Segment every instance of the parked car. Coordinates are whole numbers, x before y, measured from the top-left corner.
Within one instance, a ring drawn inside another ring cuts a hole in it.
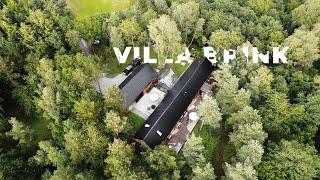
[[[141,58],[135,58],[132,63],[133,68],[134,67],[138,67],[137,66],[141,65],[142,61]]]
[[[131,65],[127,66],[123,72],[125,75],[129,75],[133,70],[135,68]]]

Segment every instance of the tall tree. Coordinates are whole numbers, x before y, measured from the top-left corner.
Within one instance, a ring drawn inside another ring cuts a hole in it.
[[[107,175],[111,174],[110,175],[115,178],[115,179],[128,177],[129,174],[132,167],[132,162],[134,158],[134,150],[132,146],[123,141],[119,139],[114,139],[113,143],[109,144],[108,149],[108,156],[105,160],[105,161],[107,165],[105,169],[105,174]]]
[[[80,36],[91,44],[95,41],[94,40],[100,40],[107,38],[107,34],[103,33],[103,22],[104,22],[106,18],[103,18],[105,17],[98,15],[94,15],[96,16],[81,17],[77,18],[74,23],[75,29],[76,30],[79,32]]]
[[[236,163],[235,165],[231,165],[227,163],[226,162],[225,174],[226,178],[232,180],[258,180],[256,171],[250,163],[251,162],[245,162],[243,163]]]
[[[214,128],[218,128],[220,127],[220,123],[222,119],[222,113],[221,113],[217,103],[216,100],[210,97],[210,98],[204,100],[201,104],[198,110],[199,114],[201,117],[201,123],[207,125],[208,125]]]
[[[168,178],[173,175],[177,172],[178,168],[177,160],[174,154],[175,152],[164,145],[158,145],[154,150],[145,152],[144,154],[146,162],[147,162],[154,175],[159,177],[160,178]]]
[[[111,132],[113,135],[118,136],[119,133],[124,132],[128,132],[128,127],[129,129],[128,122],[128,121],[126,117],[120,117],[119,114],[113,111],[110,111],[106,113],[104,123],[105,123],[105,127],[107,132]]]
[[[240,125],[239,128],[230,134],[230,141],[235,147],[237,149],[245,145],[250,141],[252,140],[256,140],[260,143],[262,144],[266,138],[267,136],[265,132],[263,131],[263,127],[261,122],[255,122],[251,124],[248,124]]]
[[[23,123],[19,121],[15,118],[11,118],[8,122],[11,124],[12,128],[9,132],[6,133],[7,135],[12,137],[13,139],[18,141],[20,146],[30,146],[34,143],[33,141],[34,139],[33,134],[33,130],[32,130],[27,126]]]
[[[229,115],[240,110],[250,103],[250,92],[243,89],[238,90],[238,84],[239,80],[236,76],[232,76],[223,81],[218,81],[219,85],[219,90],[216,95],[216,99],[221,109],[221,112],[226,115]],[[214,73],[214,76],[219,76],[219,71]]]
[[[260,122],[261,120],[261,118],[259,114],[258,115],[258,111],[249,106],[246,106],[241,110],[237,112],[232,114],[227,120],[227,124],[231,125],[234,128],[232,129],[237,129],[242,125],[255,123],[253,122]]]
[[[192,180],[201,180],[205,179],[208,180],[212,180],[216,179],[216,177],[214,173],[214,170],[211,164],[209,163],[206,164],[206,165],[202,167],[198,166],[197,166],[193,168],[192,169],[193,175],[192,173],[193,177],[192,175]]]
[[[219,52],[222,54],[224,49],[233,49],[242,44],[243,42],[241,35],[239,35],[239,33],[232,31],[227,31],[220,29],[213,32],[212,33],[210,37],[209,44],[217,48],[218,52]]]
[[[118,111],[122,111],[124,107],[125,96],[122,93],[118,87],[114,86],[111,87],[107,88],[107,89],[104,93],[104,98],[106,110],[107,109],[111,110],[110,109]]]
[[[202,138],[201,137],[197,137],[193,134],[190,136],[189,136],[183,148],[183,154],[187,162],[190,166],[201,166],[205,164],[205,157],[203,156],[204,146],[202,142]]]
[[[123,36],[124,39],[127,45],[135,46],[138,44],[139,44],[141,37],[141,28],[139,24],[133,19],[129,20],[123,20],[119,25],[119,30],[122,32]]]
[[[58,120],[60,115],[60,113],[58,107],[56,103],[56,93],[52,86],[47,86],[42,89],[41,96],[37,102],[37,104],[43,111],[43,117],[47,119],[48,120]]]
[[[199,37],[202,33],[205,20],[202,18],[200,16],[199,4],[194,2],[195,1],[190,1],[185,3],[179,4],[174,3],[171,7],[172,11],[172,16],[173,18],[177,23],[182,35],[182,39],[184,43],[185,44],[186,44],[189,48],[195,38]],[[192,16],[189,15],[192,14]]]
[[[159,14],[167,14],[169,10],[168,3],[167,4],[166,0],[154,0],[154,4],[156,8],[156,10],[158,13]]]
[[[76,115],[76,119],[80,122],[84,124],[87,123],[96,121],[99,113],[96,107],[96,106],[95,102],[91,101],[87,99],[81,99],[81,100],[76,102],[74,106],[74,110]]]
[[[265,0],[248,0],[247,3],[256,13],[260,14],[264,14],[268,13],[271,9],[275,7],[275,3],[271,0],[263,1]]]
[[[302,70],[307,70],[309,69],[313,66],[313,62],[319,58],[319,48],[318,44],[320,39],[316,36],[314,32],[305,30],[303,29],[296,29],[295,32],[284,41],[283,45],[286,46],[290,47],[287,53],[287,56],[289,60],[290,58],[289,65],[290,65],[294,67],[302,68]]]
[[[313,81],[315,90],[318,91],[320,90],[320,75],[316,75],[318,76],[315,76]]]
[[[268,15],[264,15],[260,17],[256,20],[248,22],[245,27],[245,31],[244,35],[253,45],[258,47],[266,51],[268,48],[268,46],[275,46],[281,44],[285,37],[285,33],[281,23],[280,21],[273,17]]]
[[[59,150],[59,149],[52,144],[52,142],[48,141],[42,141],[40,142],[39,143],[39,149],[36,154],[33,158],[35,159],[37,163],[44,165],[49,165],[51,164],[56,167],[65,167],[68,165],[69,159],[67,153],[64,151]]]
[[[243,25],[243,24],[239,18],[228,12],[224,12],[223,10],[219,9],[218,9],[212,13],[212,15],[208,21],[205,29],[205,33],[208,37],[209,36],[214,32],[221,29],[226,31],[230,29],[231,31],[231,29],[235,31],[240,31],[240,30]]]
[[[182,49],[181,46],[181,34],[177,27],[176,23],[168,16],[166,15],[162,15],[157,19],[152,20],[148,26],[149,35],[151,39],[155,44],[155,51],[157,52],[158,56],[158,65],[160,69],[163,68],[165,64],[165,60],[168,58],[173,58],[171,57],[175,54],[179,54],[180,50]]]
[[[110,40],[109,38],[110,44],[110,45],[112,48],[116,47],[122,49],[124,48],[124,41],[122,33],[119,29],[120,28],[114,27],[116,26],[112,26],[109,28]]]
[[[291,179],[312,179],[316,178],[319,172],[320,168],[320,159],[315,148],[313,146],[301,144],[295,141],[290,141],[282,140],[279,144],[270,149],[269,153],[261,164],[260,163],[258,174],[260,179],[282,179],[286,178]]]
[[[105,149],[108,147],[109,138],[99,131],[99,130],[94,123],[89,123],[84,126],[84,129],[80,130],[76,130],[72,129],[70,130],[64,135],[65,139],[65,148],[69,151],[71,159],[75,162],[79,164],[83,162],[90,164],[94,167],[102,167],[106,153]]]
[[[287,98],[285,94],[276,92],[274,92],[268,96],[268,97],[266,106],[260,108],[260,110],[264,127],[272,140],[281,140],[281,138],[285,138],[291,140],[295,139],[300,142],[310,142],[315,135],[319,124],[319,121],[316,120],[319,115],[318,107],[319,95],[310,95],[307,99],[307,103],[293,104],[289,103]]]
[[[262,160],[262,158],[264,151],[262,144],[256,140],[252,140],[247,143],[247,144],[243,146],[239,149],[237,151],[237,155],[236,153],[237,159],[240,163],[241,162],[249,161],[253,166],[256,166],[260,164]]]
[[[271,91],[271,83],[273,80],[273,75],[271,71],[265,66],[262,66],[255,71],[249,74],[249,77],[250,81],[247,85],[247,88],[250,90],[253,101],[257,104],[262,100],[262,102]]]
[[[307,0],[307,1],[293,10],[292,13],[293,21],[299,25],[305,25],[310,28],[314,25],[312,24],[319,23],[320,21],[320,17],[319,19],[320,14],[318,10],[320,7],[320,1],[318,0]],[[308,12],[308,14],[305,13]]]

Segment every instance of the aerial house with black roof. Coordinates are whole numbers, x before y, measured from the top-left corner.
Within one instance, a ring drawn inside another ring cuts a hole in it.
[[[122,83],[118,86],[121,90],[125,97],[125,108],[130,111],[130,107],[135,101],[136,103],[156,80],[157,80],[158,74],[155,70],[150,64],[146,63],[147,64],[142,64],[136,67]]]
[[[151,148],[153,148],[160,144],[165,140],[179,120],[181,116],[183,116],[187,108],[194,98],[204,83],[215,68],[209,60],[205,58],[201,58],[193,61],[193,62],[183,74],[177,81],[173,87],[167,93],[167,94],[159,105],[144,123],[140,130],[136,133],[135,140],[140,143],[145,144]]]
[[[117,86],[125,96],[125,102],[124,106],[126,111],[129,112],[132,107],[132,105],[140,99],[158,79],[158,74],[156,71],[150,64],[146,63],[147,64],[138,64],[135,66],[133,68],[129,73],[124,73],[119,74],[112,78],[108,77],[105,76],[97,80],[97,81],[94,85],[98,92],[99,91],[102,95],[106,90],[106,89],[112,86]]]

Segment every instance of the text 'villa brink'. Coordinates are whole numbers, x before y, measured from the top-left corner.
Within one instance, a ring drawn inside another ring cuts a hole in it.
[[[237,53],[242,53],[247,60],[247,62],[251,61],[253,63],[257,63],[261,62],[265,64],[270,64],[270,54],[268,50],[264,53],[259,52],[257,47],[252,47],[250,50],[249,47],[243,47],[239,50],[229,49],[224,49],[222,54],[223,58],[217,57],[217,52],[214,48],[209,46],[210,47],[203,47],[203,56],[207,58],[214,64],[219,60],[223,60],[224,63],[228,64],[237,57]],[[120,49],[115,46],[113,49],[118,60],[120,64],[126,63],[127,60],[132,49],[133,48],[133,57],[136,58],[140,57],[140,47],[130,47],[126,47],[123,54]],[[285,53],[290,48],[286,47],[281,48],[279,47],[272,47],[272,63],[275,64],[283,63],[284,64],[288,64],[288,62]],[[188,48],[185,48],[184,53],[180,54],[176,58],[175,62],[172,57],[170,58],[166,58],[164,62],[167,64],[173,64],[171,63],[179,64],[185,62],[191,63],[192,62],[191,58],[191,54]],[[143,55],[144,63],[157,63],[158,60],[150,57],[150,47],[143,47]]]

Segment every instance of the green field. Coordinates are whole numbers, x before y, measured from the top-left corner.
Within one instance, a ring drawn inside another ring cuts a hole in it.
[[[68,4],[72,10],[75,14],[76,15],[81,17],[94,15],[98,13],[109,12],[113,11],[117,11],[125,9],[129,6],[130,2],[130,0],[67,0]]]

